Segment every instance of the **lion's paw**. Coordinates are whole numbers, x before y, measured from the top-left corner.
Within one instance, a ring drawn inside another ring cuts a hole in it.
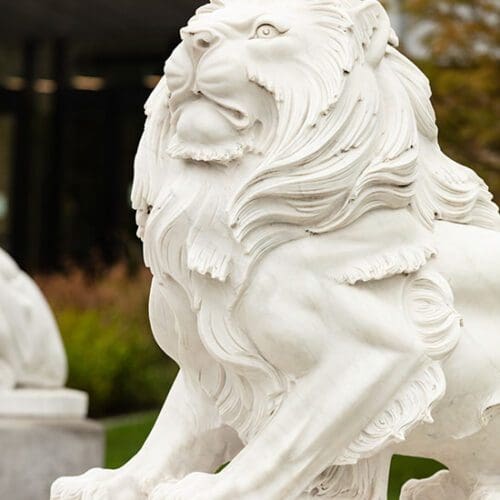
[[[142,493],[136,481],[129,475],[123,472],[104,469],[93,469],[80,476],[60,478],[54,482],[51,488],[50,500],[146,500],[146,495]]]
[[[82,497],[82,492],[86,485],[92,485],[111,476],[112,471],[110,470],[94,468],[79,476],[69,477],[62,477],[58,479],[52,484],[50,496],[50,500],[80,500]]]

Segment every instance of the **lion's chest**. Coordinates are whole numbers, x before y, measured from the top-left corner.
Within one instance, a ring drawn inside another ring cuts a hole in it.
[[[265,358],[275,367],[292,379],[299,378],[314,370],[335,346],[332,340],[332,327],[336,324],[335,309],[331,303],[334,296],[331,283],[304,262],[302,266],[296,258],[287,258],[286,251],[278,251],[255,270],[246,290],[238,304],[236,315],[243,328]]]
[[[196,182],[186,175],[173,178],[170,185],[161,194],[147,222],[144,241],[145,259],[154,274],[159,277],[167,275],[179,283],[194,300],[194,295],[199,294],[200,280],[202,284],[207,280],[214,280],[218,282],[226,282],[234,269],[232,264],[240,259],[234,257],[238,252],[228,226],[226,209],[228,192],[213,178],[211,183],[195,177]]]

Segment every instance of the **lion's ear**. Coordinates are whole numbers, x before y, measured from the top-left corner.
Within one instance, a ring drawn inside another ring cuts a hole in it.
[[[352,15],[356,31],[358,36],[361,41],[365,54],[365,60],[374,67],[377,67],[384,56],[389,43],[393,44],[397,44],[397,37],[392,29],[389,17],[385,10],[378,0],[363,0],[358,7],[352,11]]]

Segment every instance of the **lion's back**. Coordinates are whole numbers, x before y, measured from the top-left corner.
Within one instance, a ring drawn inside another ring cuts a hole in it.
[[[464,370],[471,370],[471,378],[489,382],[492,386],[489,391],[500,391],[500,381],[497,374],[500,369],[500,232],[470,226],[441,222],[436,224],[436,235],[438,254],[435,265],[451,285],[454,296],[454,306],[463,319],[464,328],[462,342],[448,364],[449,368],[466,377]],[[485,373],[483,377],[478,377],[479,370]]]
[[[469,225],[456,224],[447,222],[437,222],[435,231],[438,254],[436,261],[439,270],[448,280],[454,292],[458,307],[478,307],[478,298],[480,298],[481,305],[498,314],[497,323],[500,336],[500,232],[498,232]]]

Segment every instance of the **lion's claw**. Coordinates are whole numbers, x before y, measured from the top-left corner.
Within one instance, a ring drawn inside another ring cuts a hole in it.
[[[92,485],[109,477],[113,472],[109,470],[95,468],[97,469],[92,469],[80,476],[70,477],[62,477],[58,479],[52,484],[50,496],[50,500],[84,500],[83,493],[86,485]]]
[[[146,495],[141,492],[135,480],[128,474],[124,472],[101,469],[94,469],[81,476],[60,478],[52,484],[50,500],[146,500]]]

